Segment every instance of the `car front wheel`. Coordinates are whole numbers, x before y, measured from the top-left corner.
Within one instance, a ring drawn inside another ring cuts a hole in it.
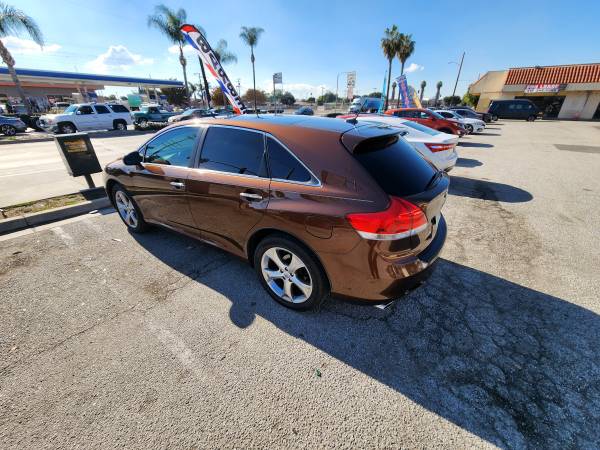
[[[473,126],[469,124],[467,124],[466,123],[465,128],[469,134],[473,133]]]
[[[17,132],[16,128],[14,126],[10,125],[2,125],[0,128],[0,132],[5,135],[8,136],[15,136]]]
[[[76,132],[76,130],[75,126],[69,123],[65,123],[67,124],[61,124],[59,127],[59,132],[62,134],[71,134]]]
[[[113,189],[113,199],[115,207],[116,207],[120,217],[130,230],[134,232],[139,233],[146,231],[147,227],[147,223],[145,222],[139,209],[133,200],[123,187],[116,185]]]
[[[277,302],[289,308],[299,310],[308,310],[321,304],[329,293],[329,285],[325,274],[318,260],[313,256],[301,245],[286,237],[276,235],[267,237],[258,245],[254,255],[254,265],[262,285]]]

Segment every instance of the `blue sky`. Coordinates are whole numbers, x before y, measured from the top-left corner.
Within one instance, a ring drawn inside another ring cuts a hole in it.
[[[403,33],[411,33],[416,43],[415,53],[407,62],[409,83],[418,86],[423,79],[427,82],[425,97],[433,96],[437,81],[443,81],[442,95],[451,95],[458,67],[449,61],[458,61],[463,51],[467,53],[456,93],[462,95],[469,84],[487,71],[522,66],[600,62],[600,1],[479,1],[334,1],[285,0],[239,1],[193,1],[179,0],[163,2],[173,8],[183,7],[187,10],[189,22],[205,27],[209,41],[213,43],[222,38],[227,40],[231,51],[237,55],[238,63],[225,66],[231,80],[241,79],[242,91],[252,86],[252,75],[248,49],[239,38],[240,26],[259,26],[265,29],[256,50],[257,87],[270,88],[272,72],[283,72],[284,88],[301,97],[311,93],[318,95],[323,89],[335,91],[337,73],[354,69],[357,73],[357,92],[362,94],[381,89],[387,65],[380,48],[380,40],[386,27],[396,24]],[[43,52],[27,41],[10,38],[7,43],[19,67],[115,74],[160,78],[182,78],[181,68],[174,53],[169,51],[170,43],[156,30],[146,27],[147,16],[152,13],[154,2],[113,0],[63,0],[56,2],[28,0],[8,1],[34,18],[44,32],[46,47]],[[187,75],[195,82],[199,68],[196,56],[190,55]],[[400,65],[396,59],[392,74],[399,75]]]

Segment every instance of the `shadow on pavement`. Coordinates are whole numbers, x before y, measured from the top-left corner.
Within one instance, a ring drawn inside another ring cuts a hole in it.
[[[498,133],[493,133],[479,132],[481,133],[477,133],[477,135],[486,136],[498,136],[502,135]]]
[[[161,230],[136,238],[153,256],[194,280],[219,292],[231,302],[230,319],[237,327],[249,327],[258,316],[264,318],[282,331],[298,338],[393,389],[432,412],[489,442],[502,448],[593,448],[600,438],[600,317],[594,313],[559,298],[539,292],[483,272],[442,259],[427,284],[412,292],[385,311],[346,303],[333,299],[327,300],[320,311],[301,313],[289,310],[275,303],[262,289],[253,270],[246,263],[217,251],[227,263],[209,269],[216,250],[196,243],[195,255],[184,249],[194,243],[191,239]],[[327,377],[327,368],[322,368],[322,376]],[[201,316],[189,320],[202,321]]]
[[[478,160],[469,158],[458,158],[456,164],[457,167],[461,167],[470,168],[478,167],[483,165],[483,163]]]
[[[464,142],[460,142],[456,145],[463,147],[482,148],[491,148],[495,146],[492,144],[483,143],[471,142],[466,142],[462,141]]]
[[[533,197],[529,192],[517,187],[511,186],[506,184],[457,176],[450,176],[451,181],[450,183],[449,194],[454,195],[485,200],[498,201],[510,203],[518,203],[531,201]]]

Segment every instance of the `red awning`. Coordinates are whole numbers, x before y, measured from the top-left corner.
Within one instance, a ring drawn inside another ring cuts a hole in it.
[[[552,84],[575,83],[600,83],[600,64],[586,64],[584,65],[550,66],[543,67],[513,68],[509,70],[505,85],[534,84]]]

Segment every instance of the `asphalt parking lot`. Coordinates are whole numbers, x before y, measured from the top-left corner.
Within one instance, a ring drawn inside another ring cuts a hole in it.
[[[299,314],[275,304],[259,285],[251,267],[221,251],[167,231],[156,230],[141,236],[130,235],[112,210],[1,238],[0,245],[0,448],[234,448],[598,448],[600,441],[600,161],[600,127],[599,123],[502,121],[490,125],[484,134],[462,138],[445,213],[449,237],[437,268],[428,283],[384,310],[328,299],[320,311]]]

